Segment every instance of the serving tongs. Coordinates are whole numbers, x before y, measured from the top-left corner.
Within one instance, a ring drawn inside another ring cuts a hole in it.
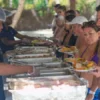
[[[68,68],[73,75],[75,76],[78,81],[80,81],[81,84],[84,84],[82,80],[77,74],[73,67],[71,66],[72,67]]]

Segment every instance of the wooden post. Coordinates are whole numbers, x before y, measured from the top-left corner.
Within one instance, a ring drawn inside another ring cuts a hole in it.
[[[13,20],[13,22],[11,26],[15,28],[16,27],[19,20],[23,11],[24,7],[25,0],[19,0],[19,4],[18,7],[17,12],[14,17]]]
[[[70,0],[70,9],[75,10],[76,6],[76,0]]]

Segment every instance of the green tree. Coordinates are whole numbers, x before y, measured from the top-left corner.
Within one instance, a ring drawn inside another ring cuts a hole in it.
[[[77,2],[76,9],[79,10],[82,15],[84,15],[88,18],[90,18],[90,16],[94,13],[96,6],[96,1],[94,0],[95,1],[88,2],[85,0],[78,0]]]

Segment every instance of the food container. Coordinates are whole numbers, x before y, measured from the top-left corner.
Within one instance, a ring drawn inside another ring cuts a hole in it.
[[[28,46],[22,46],[20,47],[15,48],[18,49],[44,49],[42,50],[47,49],[52,50],[52,48],[50,48],[43,46],[30,46],[32,47]]]
[[[9,59],[10,64],[11,63],[16,63],[14,64],[19,63],[30,65],[39,64],[40,64],[40,65],[44,63],[51,62],[55,62],[60,61],[54,57],[46,57],[44,58],[30,58],[26,59],[28,58],[22,59]]]
[[[43,53],[52,52],[52,48],[42,47],[23,47],[19,48],[16,48],[15,51],[17,54],[24,54],[37,53]]]
[[[40,71],[40,75],[37,75],[37,77],[41,77],[44,76],[42,77],[53,76],[57,76],[68,75],[72,75],[73,73],[67,68],[51,68],[47,69],[49,68],[43,68],[45,69],[41,68],[41,70],[39,67]],[[32,77],[34,76],[26,73],[23,74],[12,75],[7,78],[19,78],[28,77]]]
[[[12,57],[16,55],[22,55],[26,54],[24,55],[29,54],[41,54],[45,53],[54,54],[52,48],[42,47],[19,47],[21,48],[17,48],[14,50],[7,51],[5,54],[6,57],[8,58]]]
[[[75,76],[71,75],[67,75],[69,76],[57,76],[41,77],[29,78],[25,78],[13,79],[9,80],[9,84],[10,90],[9,90],[12,94],[12,96],[13,100],[85,100],[86,95],[87,91],[87,81],[83,79],[79,79],[82,81],[80,82]]]
[[[59,65],[57,64],[56,66],[54,63],[54,66],[51,62],[52,66],[48,65],[50,66],[45,66],[45,62],[43,65],[39,66],[35,66],[37,70],[38,69],[40,71],[40,75],[37,77],[46,76],[56,76],[67,75],[71,75],[74,73],[68,69],[71,67],[62,63],[59,63]],[[32,77],[32,76],[26,73],[24,74],[20,74],[9,76],[12,77],[17,77],[15,78],[24,77]]]
[[[46,58],[44,57],[49,57],[53,56],[49,53],[42,53],[44,54],[40,53],[42,54],[28,54],[20,55],[16,55],[12,58],[16,59],[20,59],[33,58],[44,58],[42,57]]]

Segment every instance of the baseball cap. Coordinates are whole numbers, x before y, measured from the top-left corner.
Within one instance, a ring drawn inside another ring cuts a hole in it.
[[[6,20],[6,16],[4,11],[1,7],[0,9],[0,21],[1,21],[5,22]]]
[[[88,21],[86,17],[82,16],[77,16],[70,22],[66,24],[78,24],[82,25],[83,23]]]
[[[6,18],[11,16],[15,14],[16,12],[16,10],[11,11],[4,9],[5,15],[6,13]]]

